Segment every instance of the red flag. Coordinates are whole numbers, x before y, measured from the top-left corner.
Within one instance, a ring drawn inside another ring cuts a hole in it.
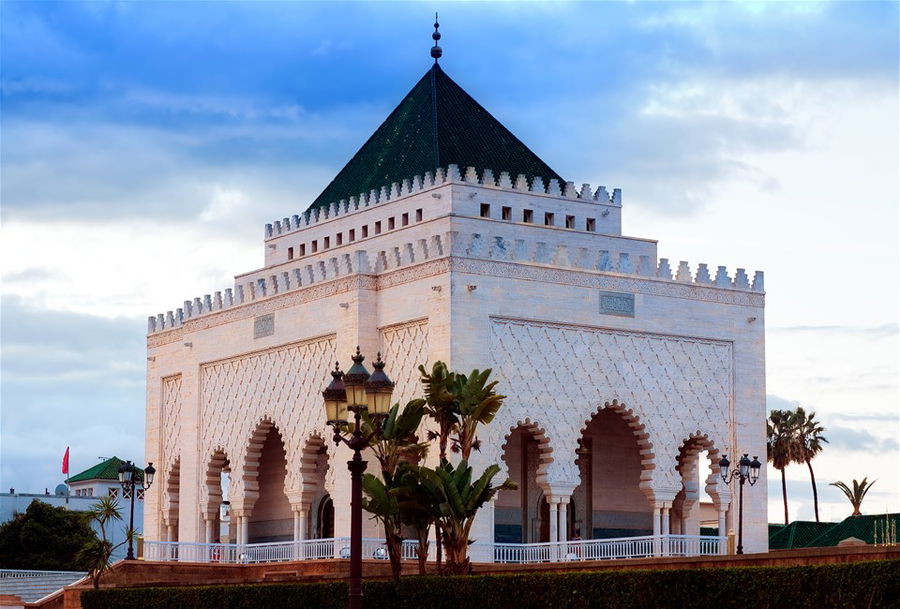
[[[69,447],[67,447],[62,462],[62,474],[69,474]]]

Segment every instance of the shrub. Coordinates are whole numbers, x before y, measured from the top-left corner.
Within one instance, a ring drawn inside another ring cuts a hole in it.
[[[458,609],[475,605],[492,609],[514,608],[519,609],[642,609],[698,606],[720,609],[773,609],[787,607],[791,609],[886,609],[900,607],[900,560],[801,567],[763,567],[609,571],[469,576],[457,577],[407,577],[398,581],[367,581],[364,586],[364,604],[367,609]],[[82,596],[83,609],[132,609],[139,606],[149,609],[176,607],[180,609],[247,609],[264,606],[328,609],[340,609],[346,606],[346,582],[318,584],[274,584],[128,589],[112,589],[85,591]]]

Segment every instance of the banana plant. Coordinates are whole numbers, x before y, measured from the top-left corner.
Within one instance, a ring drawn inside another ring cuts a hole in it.
[[[372,439],[369,445],[379,462],[382,471],[394,475],[401,461],[417,462],[427,454],[428,443],[419,442],[416,433],[425,413],[425,400],[416,399],[408,402],[401,411],[398,403],[393,406],[382,423],[380,433],[371,433],[376,430],[373,419],[367,412],[362,415],[362,431],[364,435],[371,435]]]
[[[470,572],[470,562],[468,558],[468,547],[472,541],[469,535],[478,510],[501,490],[513,490],[518,486],[508,479],[499,485],[491,485],[492,480],[501,469],[496,464],[489,466],[478,479],[473,482],[473,471],[466,460],[461,461],[455,466],[445,460],[436,468],[408,466],[419,485],[416,496],[409,493],[409,486],[398,486],[399,508],[413,512],[423,512],[422,518],[432,518],[442,542],[447,555],[446,570],[448,574],[464,574]]]
[[[454,451],[460,452],[463,459],[468,460],[473,449],[478,449],[479,443],[476,433],[479,426],[488,424],[494,419],[506,396],[499,395],[494,389],[498,383],[497,381],[488,382],[492,369],[481,371],[474,369],[469,376],[457,374],[453,384],[453,393],[457,418],[456,429],[458,434],[454,440]]]
[[[456,374],[449,371],[444,361],[437,361],[433,366],[430,374],[422,364],[418,368],[421,376],[420,381],[425,392],[425,412],[438,426],[438,431],[429,433],[429,440],[437,439],[439,444],[439,456],[441,460],[447,459],[447,449],[450,436],[458,422],[456,406],[456,398],[453,392],[453,388],[456,382]]]
[[[401,552],[402,548],[401,525],[397,496],[392,491],[394,484],[394,479],[391,474],[383,471],[384,481],[371,474],[366,473],[363,478],[364,497],[362,503],[363,509],[371,513],[373,518],[381,522],[384,528],[386,545],[394,579],[399,579],[402,567],[401,560],[402,556]]]

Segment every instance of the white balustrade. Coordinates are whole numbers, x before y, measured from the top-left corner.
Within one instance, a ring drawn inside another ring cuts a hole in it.
[[[521,544],[497,543],[473,543],[468,550],[471,562],[525,564],[554,562],[643,558],[661,555],[670,556],[709,556],[723,553],[726,542],[725,537],[673,535],[649,536]],[[178,542],[165,542],[145,540],[143,545],[144,559],[150,561],[167,561],[241,564],[341,558],[349,558],[351,540],[347,537],[253,544],[213,544]],[[363,559],[388,560],[387,547],[383,539],[365,538],[362,542]],[[401,560],[417,560],[417,541],[404,539],[401,546]],[[434,544],[429,545],[429,559],[434,560]]]

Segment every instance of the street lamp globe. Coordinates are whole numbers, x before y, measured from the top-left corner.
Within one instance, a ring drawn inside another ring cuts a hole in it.
[[[149,489],[153,482],[156,470],[150,461],[147,468],[144,469],[144,482],[143,482],[145,489]]]
[[[760,471],[762,465],[757,456],[754,456],[752,461],[750,464],[750,481],[751,485],[755,484],[759,477]]]
[[[745,479],[749,477],[751,461],[746,453],[739,459],[739,468],[740,476]]]
[[[125,463],[121,465],[118,469],[118,473],[120,484],[124,487],[129,486],[132,482],[134,471],[130,461],[126,461]]]
[[[384,371],[385,363],[381,358],[381,354],[379,352],[373,366],[375,370],[364,384],[367,403],[370,414],[381,415],[386,415],[390,410],[391,404],[391,395],[394,387],[394,383],[389,378]]]
[[[722,459],[719,462],[720,471],[721,475],[724,480],[728,481],[729,470],[730,466],[730,461],[727,459],[727,455],[723,455]]]
[[[354,363],[350,368],[343,376],[343,382],[346,393],[346,397],[348,405],[357,406],[366,406],[365,383],[369,378],[370,374],[362,363],[365,359],[358,346],[356,352],[352,359]]]
[[[339,368],[339,363],[335,363],[335,370],[331,372],[332,377],[332,381],[323,392],[323,396],[326,409],[327,422],[330,424],[346,420],[347,414],[347,396],[344,383],[342,379],[344,375]]]

